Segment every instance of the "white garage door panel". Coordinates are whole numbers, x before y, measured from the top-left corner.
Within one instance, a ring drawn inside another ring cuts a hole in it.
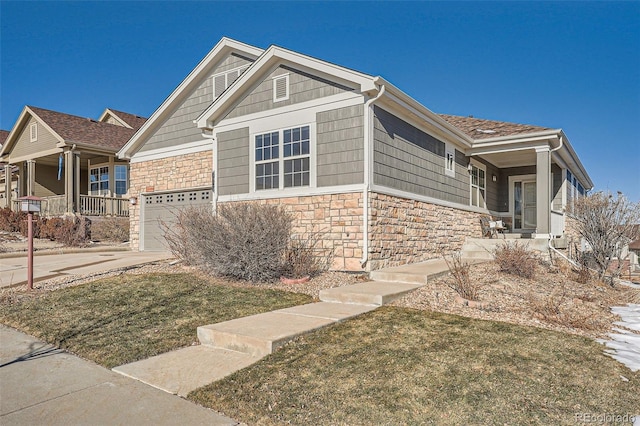
[[[182,209],[189,206],[208,205],[211,203],[211,190],[196,189],[198,190],[184,190],[166,193],[145,195],[142,206],[142,236],[141,234],[142,248],[145,251],[164,251],[169,250],[164,237],[164,230],[161,223],[171,226],[175,221],[177,213]]]

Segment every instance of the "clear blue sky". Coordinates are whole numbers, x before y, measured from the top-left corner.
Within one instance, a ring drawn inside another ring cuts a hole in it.
[[[97,119],[106,106],[148,117],[223,35],[263,48],[275,44],[374,75],[383,76],[435,112],[478,117],[564,129],[598,189],[621,191],[637,202],[640,197],[640,1],[629,2],[173,2],[0,2],[1,37],[0,128],[10,130],[25,104]]]

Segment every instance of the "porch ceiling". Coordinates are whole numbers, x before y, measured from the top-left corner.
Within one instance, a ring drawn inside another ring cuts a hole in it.
[[[536,153],[534,149],[529,149],[527,150],[513,151],[478,155],[493,164],[499,168],[519,167],[532,165],[536,165]]]
[[[58,167],[59,153],[55,153],[57,154],[52,154],[45,156],[34,158],[36,165],[45,165]],[[81,151],[80,157],[81,167],[86,169],[87,165],[87,160],[93,160],[97,158],[103,158],[105,155],[101,155],[89,154]]]

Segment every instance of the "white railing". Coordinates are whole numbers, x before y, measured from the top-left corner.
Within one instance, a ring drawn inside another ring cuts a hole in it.
[[[129,203],[127,199],[117,198],[114,197],[98,196],[80,195],[80,207],[79,212],[81,215],[96,216],[129,216]]]

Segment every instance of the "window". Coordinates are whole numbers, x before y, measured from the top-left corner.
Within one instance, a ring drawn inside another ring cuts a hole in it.
[[[255,190],[274,189],[310,186],[310,127],[308,125],[255,136]]]
[[[37,123],[32,123],[30,126],[30,142],[34,142],[37,141],[38,134],[38,130]]]
[[[115,165],[115,195],[122,195],[127,193],[127,165]]]
[[[446,144],[445,151],[445,174],[448,176],[455,177],[455,149],[448,144]]]
[[[241,74],[246,70],[248,66],[243,66],[238,68],[218,74],[213,76],[214,99],[220,96],[234,81],[238,79]]]
[[[90,169],[89,182],[89,191],[90,195],[109,195],[111,194],[109,186],[109,166],[99,166]],[[127,193],[128,187],[128,166],[124,165],[114,165],[114,195],[123,195]]]
[[[289,99],[289,74],[285,75],[278,76],[273,78],[273,102],[277,102],[282,101]]]
[[[91,195],[109,195],[109,170],[108,166],[103,166],[90,169],[90,191]]]
[[[485,208],[486,206],[485,197],[486,199],[486,172],[483,166],[478,165],[471,163],[471,171],[470,182],[471,190],[470,205],[481,208]]]

